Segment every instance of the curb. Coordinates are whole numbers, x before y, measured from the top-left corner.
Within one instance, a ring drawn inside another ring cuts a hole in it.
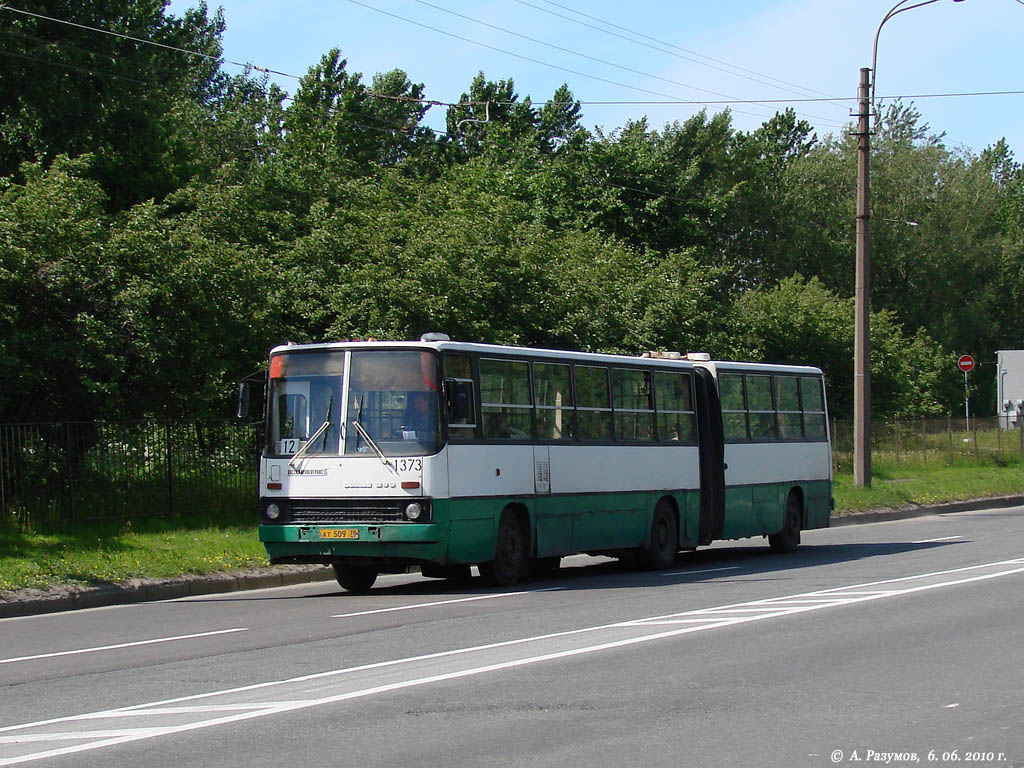
[[[333,570],[322,566],[281,566],[260,568],[249,571],[221,572],[199,576],[191,575],[166,580],[129,580],[125,582],[96,587],[76,588],[65,590],[22,590],[0,600],[0,619],[137,603],[177,599],[186,597],[262,589],[314,582],[334,580]]]
[[[137,603],[176,599],[193,596],[227,593],[334,580],[333,569],[314,566],[277,566],[237,572],[225,572],[163,580],[135,580],[97,587],[56,591],[23,590],[0,599],[0,619]],[[924,505],[911,505],[890,509],[879,509],[834,516],[830,520],[830,528],[992,508],[1006,508],[1024,505],[1024,495],[1012,495]]]
[[[919,505],[908,505],[896,508],[879,509],[832,516],[830,520],[830,527],[836,527],[918,517],[931,515],[946,514],[992,508],[1006,508],[1024,505],[1024,495],[1007,495],[968,500]]]

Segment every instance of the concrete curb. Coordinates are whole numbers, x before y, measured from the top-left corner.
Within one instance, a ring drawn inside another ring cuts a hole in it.
[[[87,588],[75,588],[48,590],[23,590],[0,598],[0,618],[26,616],[117,605],[176,599],[192,596],[227,593],[333,580],[333,569],[314,565],[266,567],[249,571],[227,572],[162,580],[131,580],[123,583]],[[830,526],[835,527],[984,509],[1024,506],[1024,495],[1014,495],[926,505],[913,505],[892,509],[880,509],[831,517]]]
[[[959,501],[920,505],[908,505],[896,508],[878,509],[840,515],[833,515],[830,520],[830,527],[838,527],[857,524],[870,523],[940,514],[946,514],[992,508],[1006,508],[1024,505],[1024,495],[1009,495]]]
[[[330,580],[334,579],[333,569],[311,564],[310,566],[283,566],[260,568],[249,571],[223,572],[204,575],[188,575],[173,579],[155,580],[134,579],[121,583],[93,587],[44,590],[22,590],[0,598],[0,618],[7,618],[127,604],[176,599],[192,596],[227,593]]]

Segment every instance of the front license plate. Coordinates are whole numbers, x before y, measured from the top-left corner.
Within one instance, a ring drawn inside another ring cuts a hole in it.
[[[320,539],[348,539],[350,540],[359,538],[359,533],[358,529],[320,529]]]

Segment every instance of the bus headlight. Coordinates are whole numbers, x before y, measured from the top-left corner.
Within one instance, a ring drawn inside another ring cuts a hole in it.
[[[266,518],[270,520],[277,520],[280,516],[281,512],[280,507],[276,504],[272,503],[267,505],[265,512]]]
[[[408,519],[414,521],[420,519],[424,512],[424,508],[422,504],[418,502],[410,502],[405,509],[405,514]]]

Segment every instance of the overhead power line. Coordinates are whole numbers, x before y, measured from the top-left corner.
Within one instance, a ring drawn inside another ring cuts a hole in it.
[[[273,74],[298,80],[301,76],[266,68],[249,63],[244,63],[230,60],[223,57],[170,45],[106,29],[98,28],[21,9],[8,5],[0,3],[0,10],[5,10],[31,17],[111,36],[176,52],[217,62],[224,62],[233,65],[252,69],[269,74]]]
[[[577,104],[583,106],[640,106],[647,105],[726,106],[752,104],[775,105],[807,103],[846,103],[850,98],[829,96],[771,99],[749,99],[725,98],[717,100],[685,99],[670,96],[576,72],[468,39],[377,9],[356,0],[348,0],[355,4],[449,36],[519,58],[608,83],[664,97],[662,100],[587,100],[575,99],[565,102],[548,102],[554,105]],[[248,62],[244,63],[192,50],[24,10],[0,2],[0,11],[8,11],[100,34],[108,35],[188,55],[250,69],[263,73],[301,80],[301,76]],[[987,97],[1024,95],[1024,91],[1005,90],[1000,91],[947,92],[880,96],[879,100],[929,99],[942,98]],[[103,71],[8,51],[0,51],[4,55],[91,74],[143,84],[142,81]],[[380,94],[367,89],[366,95],[375,98],[421,104],[427,106],[460,107],[483,106],[484,101],[453,102],[398,95]],[[6,33],[42,41],[39,37],[8,31]],[[108,55],[75,47],[77,51],[112,58]],[[491,100],[491,104],[512,105],[517,102],[504,102]],[[285,94],[283,101],[294,101],[294,97]],[[549,0],[540,1],[571,10]],[[577,11],[572,11],[589,18],[600,20]],[[403,125],[395,130],[407,130],[407,126]],[[514,0],[522,4],[533,6],[521,0]],[[437,134],[436,130],[422,126]],[[1024,0],[1015,0],[1023,5]]]
[[[446,36],[522,60],[610,85],[666,98],[673,99],[671,95],[611,80],[557,65],[474,40],[457,34],[392,13],[356,0],[347,0],[351,3],[367,9]],[[756,113],[745,113],[756,117],[763,118],[768,116]]]
[[[822,97],[826,94],[761,73],[751,70],[689,50],[582,12],[549,0],[539,0],[581,16],[677,50],[728,67],[727,69],[661,48],[649,44],[611,31],[532,4],[523,0],[513,0],[517,3],[591,29],[688,61],[755,82],[792,93],[815,93]],[[782,85],[776,85],[758,78],[764,78]],[[780,86],[789,86],[799,91],[793,91]],[[845,101],[856,101],[852,97]],[[757,79],[748,75],[757,75]]]
[[[722,93],[646,72],[548,42],[495,25],[440,6],[425,0],[414,0],[415,2],[485,27],[496,30],[509,35],[608,66],[674,85],[728,99],[733,97]],[[839,125],[838,121],[814,115],[807,115],[821,121],[833,122]],[[758,100],[749,100],[750,104],[759,104]]]

